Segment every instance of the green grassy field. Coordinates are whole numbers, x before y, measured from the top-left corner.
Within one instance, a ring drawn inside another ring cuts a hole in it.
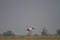
[[[0,37],[0,40],[60,40],[60,36],[16,36],[14,37]]]

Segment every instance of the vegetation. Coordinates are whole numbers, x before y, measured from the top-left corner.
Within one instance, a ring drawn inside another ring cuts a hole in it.
[[[57,30],[57,35],[60,35],[60,29]]]
[[[60,40],[60,36],[16,36],[14,37],[0,37],[0,40]]]
[[[47,32],[47,31],[44,27],[41,33],[43,37],[44,36],[48,35]]]
[[[4,32],[3,35],[4,36],[15,36],[15,34],[11,31],[6,31],[8,32]]]

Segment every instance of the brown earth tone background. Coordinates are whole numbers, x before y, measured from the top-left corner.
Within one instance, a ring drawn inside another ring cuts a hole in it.
[[[0,37],[0,40],[60,40],[60,36],[17,36],[15,37]]]

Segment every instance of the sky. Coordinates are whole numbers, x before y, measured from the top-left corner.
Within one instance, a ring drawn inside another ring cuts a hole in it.
[[[60,0],[0,0],[0,34],[9,30],[13,31],[16,35],[26,35],[27,33],[26,29],[30,27],[34,27],[35,28],[32,32],[32,34],[41,34],[42,29],[45,27],[48,31],[49,34],[56,34],[56,30],[59,29],[60,29]]]

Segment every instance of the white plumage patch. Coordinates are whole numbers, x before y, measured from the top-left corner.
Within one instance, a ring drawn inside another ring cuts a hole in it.
[[[29,30],[32,30],[32,28],[29,28]]]

